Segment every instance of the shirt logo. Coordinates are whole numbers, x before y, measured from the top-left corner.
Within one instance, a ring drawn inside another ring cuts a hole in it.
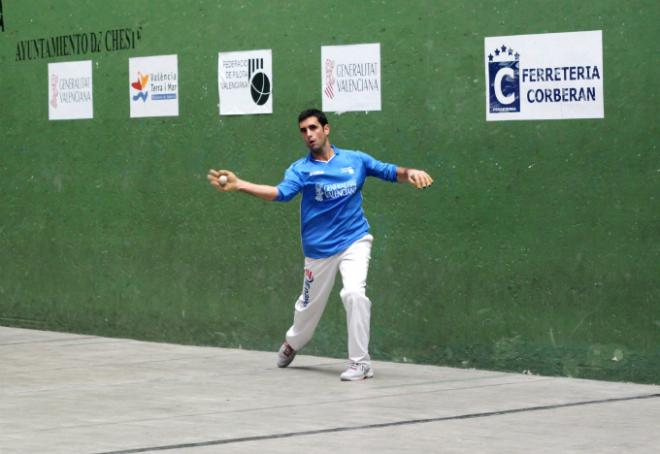
[[[323,193],[323,185],[320,184],[316,184],[315,187],[315,193],[316,191],[315,199],[316,201],[321,202],[324,200]]]
[[[316,195],[315,200],[320,202],[337,199],[355,194],[357,191],[357,184],[355,180],[351,180],[346,182],[333,184],[316,184],[315,189]]]
[[[354,174],[354,169],[351,167],[344,167],[346,168],[342,168],[341,171],[342,173],[353,174]]]
[[[310,178],[312,176],[323,175],[325,172],[322,170],[316,170],[318,171],[313,171],[309,173]]]

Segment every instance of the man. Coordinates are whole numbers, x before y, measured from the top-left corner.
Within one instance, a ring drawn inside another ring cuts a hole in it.
[[[260,185],[240,179],[228,170],[210,170],[207,179],[221,192],[241,191],[268,201],[288,201],[301,192],[301,227],[302,245],[305,258],[303,290],[295,305],[294,320],[278,353],[278,367],[287,367],[300,349],[310,341],[324,310],[338,270],[344,283],[340,295],[347,314],[348,345],[350,365],[339,377],[344,381],[362,380],[373,376],[368,350],[371,302],[365,292],[367,274],[373,237],[369,233],[369,226],[363,212],[361,189],[368,175],[392,182],[409,183],[418,188],[426,188],[434,182],[426,172],[383,163],[362,152],[341,149],[331,144],[329,138],[330,126],[324,113],[313,108],[302,112],[298,118],[300,134],[311,153],[292,164],[286,171],[283,181],[277,186]]]

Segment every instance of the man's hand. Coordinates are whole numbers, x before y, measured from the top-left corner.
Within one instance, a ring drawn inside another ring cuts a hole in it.
[[[428,173],[422,170],[403,168],[399,167],[397,170],[397,180],[401,183],[407,182],[413,185],[418,189],[426,188],[430,186],[433,182],[433,180]]]
[[[425,188],[432,186],[433,180],[428,173],[422,170],[410,169],[408,173],[408,181],[418,189]]]
[[[212,186],[222,192],[231,192],[240,191],[262,199],[270,201],[276,199],[279,193],[277,187],[252,183],[248,181],[240,179],[232,172],[227,170],[218,170],[210,169],[207,178]]]
[[[207,178],[212,186],[222,192],[233,192],[238,190],[238,179],[234,173],[230,171],[226,170],[218,170],[210,169],[207,175]]]

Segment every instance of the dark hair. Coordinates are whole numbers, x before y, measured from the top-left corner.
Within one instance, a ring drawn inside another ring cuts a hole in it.
[[[300,123],[306,119],[313,116],[317,119],[322,126],[328,125],[328,121],[326,115],[321,111],[312,107],[311,109],[307,109],[301,112],[298,117],[298,122]]]

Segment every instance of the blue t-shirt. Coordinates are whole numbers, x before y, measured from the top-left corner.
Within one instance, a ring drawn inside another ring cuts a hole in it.
[[[310,258],[324,258],[337,254],[368,233],[370,227],[363,212],[361,190],[367,176],[374,176],[387,181],[397,182],[396,166],[378,161],[364,152],[345,150],[333,146],[334,156],[327,162],[314,160],[311,154],[293,163],[286,171],[283,181],[277,186],[278,195],[274,201],[289,201],[302,191],[301,210],[301,231],[303,254]]]

